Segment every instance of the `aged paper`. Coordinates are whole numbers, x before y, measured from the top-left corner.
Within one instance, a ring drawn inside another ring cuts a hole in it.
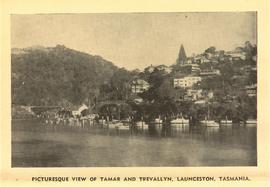
[[[26,185],[31,186],[45,185],[82,186],[128,185],[151,186],[168,185],[237,186],[241,185],[262,186],[269,186],[269,97],[268,66],[269,36],[269,3],[265,1],[224,1],[220,2],[206,1],[200,3],[196,1],[81,1],[8,1],[2,0],[1,5],[1,89],[1,185],[6,186]],[[140,106],[142,109],[129,109],[130,105]],[[88,67],[87,61],[96,64]]]

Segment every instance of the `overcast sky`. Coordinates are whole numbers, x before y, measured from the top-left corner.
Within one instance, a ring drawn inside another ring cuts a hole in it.
[[[22,48],[39,45],[44,46],[54,46],[61,43],[67,47],[95,55],[99,55],[120,67],[124,67],[130,70],[137,68],[142,69],[151,64],[156,65],[162,64],[169,65],[175,63],[181,43],[183,44],[188,57],[189,56],[200,53],[210,46],[214,46],[218,49],[231,50],[238,46],[242,46],[246,40],[256,45],[256,14],[253,12],[243,12],[241,13],[139,13],[105,14],[50,14],[28,15],[12,15],[11,20],[11,46]]]

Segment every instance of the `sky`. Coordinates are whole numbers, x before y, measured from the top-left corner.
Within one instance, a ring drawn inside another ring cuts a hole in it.
[[[129,70],[138,68],[142,70],[149,65],[161,65],[159,64],[171,65],[175,63],[182,43],[188,56],[201,53],[210,46],[214,46],[219,50],[232,50],[238,46],[243,46],[246,40],[256,45],[257,39],[256,16],[256,12],[217,12],[215,13],[107,13],[79,14],[24,14],[11,16],[11,48],[23,48],[37,46],[53,47],[59,44],[67,47],[94,55],[100,55],[105,59],[111,61],[119,67],[123,67]]]

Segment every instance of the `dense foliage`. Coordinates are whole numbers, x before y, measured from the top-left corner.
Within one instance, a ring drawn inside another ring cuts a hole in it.
[[[98,94],[100,86],[101,85],[110,81],[113,75],[118,69],[118,68],[108,61],[99,56],[94,56],[67,48],[65,46],[57,45],[56,47],[50,48],[29,48],[21,50],[20,52],[12,53],[11,60],[12,66],[12,103],[22,105],[61,105],[80,104],[85,101],[88,102]]]

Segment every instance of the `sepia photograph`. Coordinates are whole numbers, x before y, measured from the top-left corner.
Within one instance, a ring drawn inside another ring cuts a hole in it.
[[[234,12],[162,12],[118,13],[78,13],[10,14],[11,66],[11,168],[40,167],[212,167],[235,166],[257,166],[257,11],[236,11]]]

